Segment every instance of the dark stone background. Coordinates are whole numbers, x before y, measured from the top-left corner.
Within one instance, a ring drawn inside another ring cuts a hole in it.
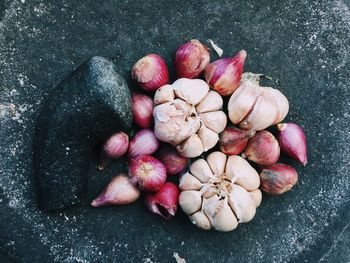
[[[349,90],[350,62],[350,0],[322,1],[255,1],[142,1],[83,0],[71,1],[0,0],[0,104],[13,103],[17,107],[15,116],[1,116],[0,122],[0,244],[3,254],[0,258],[5,261],[5,253],[16,261],[25,262],[173,262],[172,256],[175,251],[189,262],[348,262],[350,251],[349,209],[350,205],[350,156],[349,152],[350,94]],[[192,37],[205,41],[210,37],[224,49],[224,55],[228,56],[243,48],[249,52],[246,71],[262,72],[275,78],[274,86],[280,88],[290,100],[290,113],[287,119],[298,123],[306,129],[309,146],[309,164],[305,169],[297,165],[300,176],[299,184],[290,192],[279,198],[265,196],[254,220],[247,224],[240,225],[236,231],[229,233],[207,232],[196,229],[181,212],[174,219],[166,222],[146,211],[141,201],[130,206],[95,209],[90,208],[88,204],[110,178],[123,168],[123,162],[118,163],[103,173],[95,171],[96,160],[91,160],[89,197],[84,206],[53,214],[46,214],[37,209],[33,179],[32,155],[33,127],[44,94],[81,63],[94,55],[111,57],[123,75],[128,79],[131,65],[140,57],[152,51],[164,57],[170,67],[177,46]]]

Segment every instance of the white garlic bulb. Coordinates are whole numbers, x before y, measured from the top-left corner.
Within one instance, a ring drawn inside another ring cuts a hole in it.
[[[179,202],[181,208],[189,217],[192,223],[201,228],[206,230],[213,229],[220,231],[230,231],[235,229],[239,223],[249,222],[255,216],[256,208],[260,205],[262,196],[261,192],[258,188],[260,184],[259,175],[244,158],[236,155],[227,156],[219,150],[208,155],[207,159],[198,159],[191,164],[190,170],[181,177],[179,186],[182,192],[180,193]]]
[[[227,122],[227,116],[221,109],[223,104],[223,100],[219,93],[209,90],[209,86],[205,81],[198,79],[192,79],[182,78],[177,80],[171,85],[168,84],[158,89],[155,94],[154,101],[155,106],[153,112],[155,125],[154,130],[156,137],[160,140],[172,144],[182,156],[189,158],[196,157],[215,146],[219,139],[218,134],[225,129]]]
[[[260,74],[244,73],[241,80],[240,86],[232,95],[228,103],[228,112],[229,118],[233,124],[239,124],[240,128],[250,130],[262,130],[283,120],[287,114],[289,109],[289,104],[287,98],[279,91],[270,87],[263,87],[259,85]]]

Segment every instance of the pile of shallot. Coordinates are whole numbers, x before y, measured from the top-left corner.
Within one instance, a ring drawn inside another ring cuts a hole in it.
[[[118,132],[105,140],[100,152],[98,169],[104,170],[110,162],[126,155],[128,163],[128,172],[115,176],[99,196],[92,201],[91,206],[122,205],[132,203],[140,197],[141,191],[145,192],[145,204],[150,211],[166,219],[173,217],[176,213],[178,204],[196,226],[207,230],[230,231],[236,228],[238,224],[252,220],[262,199],[261,191],[273,195],[280,195],[290,190],[298,182],[298,175],[295,169],[289,165],[278,163],[281,152],[305,166],[307,162],[307,151],[305,135],[301,127],[294,123],[282,123],[289,110],[288,99],[277,89],[261,86],[259,82],[264,75],[247,72],[243,73],[247,52],[242,50],[232,57],[219,59],[210,63],[210,50],[199,41],[195,39],[181,45],[176,51],[175,58],[176,80],[170,85],[167,64],[158,54],[150,54],[137,61],[132,67],[131,75],[140,90],[132,92],[132,110],[137,131],[131,139],[125,132]],[[214,50],[221,56],[223,51],[210,40]]]

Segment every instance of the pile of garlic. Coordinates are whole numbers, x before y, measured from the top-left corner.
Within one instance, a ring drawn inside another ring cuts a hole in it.
[[[177,80],[171,85],[164,85],[156,91],[154,98],[155,107],[153,111],[154,123],[154,131],[157,138],[174,146],[181,155],[188,158],[196,157],[215,146],[219,139],[218,134],[222,132],[225,128],[227,123],[227,119],[226,115],[221,109],[223,105],[223,100],[219,93],[209,89],[208,83],[200,79],[192,79],[182,78]]]
[[[245,159],[237,155],[228,156],[218,150],[208,155],[207,160],[199,159],[193,162],[189,171],[181,177],[179,186],[182,192],[179,197],[179,203],[183,211],[188,215],[192,222],[200,228],[207,230],[213,228],[219,231],[230,231],[235,229],[239,223],[244,223],[252,220],[256,212],[256,208],[260,205],[262,197],[261,191],[259,189],[260,181],[258,173],[255,170]]]

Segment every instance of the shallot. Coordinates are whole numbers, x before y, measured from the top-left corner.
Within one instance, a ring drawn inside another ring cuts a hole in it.
[[[298,179],[298,175],[296,170],[292,167],[288,165],[276,163],[268,166],[264,166],[260,174],[261,190],[269,194],[274,195],[280,195],[288,191],[297,183]]]
[[[128,176],[125,174],[121,174],[114,177],[100,195],[92,201],[91,205],[95,207],[110,205],[122,205],[131,203],[137,200],[140,196],[140,192],[129,180]]]
[[[282,151],[296,160],[305,166],[307,163],[307,152],[306,137],[304,133],[302,128],[298,125],[293,123],[281,123],[276,125],[278,130],[279,130],[278,139]]]
[[[247,146],[242,156],[243,157],[258,164],[265,165],[270,165],[275,163],[278,161],[280,154],[280,148],[278,142],[271,132],[263,130],[257,132],[253,137],[249,139]]]
[[[240,83],[241,78],[243,71],[244,64],[247,54],[246,50],[240,50],[234,57],[230,58],[226,58],[215,61],[208,65],[205,69],[205,78],[210,87],[211,87],[218,92],[223,96],[227,96],[233,93],[238,87]]]
[[[155,54],[149,54],[136,62],[132,68],[132,77],[137,83],[141,88],[147,91],[154,91],[161,87],[169,82],[169,75],[167,67],[165,62],[159,55]]]
[[[148,155],[152,154],[157,151],[157,150],[159,146],[159,142],[154,133],[151,129],[143,129],[139,131],[138,131],[131,140],[129,146],[128,153],[128,157],[131,158],[141,155]]]
[[[139,188],[145,191],[154,192],[158,191],[165,182],[167,177],[166,170],[165,166],[158,160],[152,156],[148,155],[142,155],[132,158],[129,162],[129,173],[130,179],[133,184],[138,184]]]
[[[139,127],[144,128],[150,128],[152,124],[153,120],[153,102],[152,98],[146,95],[138,93],[136,93],[136,92],[132,94],[132,111],[134,119],[134,121]]]
[[[188,164],[188,159],[182,156],[177,152],[175,148],[170,145],[166,144],[162,144],[160,148],[158,153],[159,159],[164,165],[166,169],[167,175],[175,175],[183,171]]]
[[[128,135],[123,132],[120,132],[113,135],[107,139],[103,145],[101,150],[100,153],[100,158],[98,168],[99,170],[103,170],[108,164],[111,160],[114,160],[119,158],[125,154],[127,152],[129,144],[129,140]]]
[[[244,150],[248,142],[248,139],[255,135],[255,131],[251,130],[242,130],[238,128],[234,127],[228,127],[220,134],[220,138],[219,142],[220,146],[220,150],[226,154],[230,155],[234,155],[239,154]]]
[[[176,214],[178,202],[179,193],[179,189],[175,184],[170,182],[166,182],[160,189],[157,193],[150,193],[146,195],[145,199],[145,203],[149,210],[154,213],[159,215],[165,219],[168,220]]]
[[[204,71],[205,67],[209,64],[210,60],[210,55],[207,47],[206,47],[196,39],[193,39],[188,42],[181,45],[177,50],[175,56],[175,65],[178,78],[193,78],[197,77]]]

